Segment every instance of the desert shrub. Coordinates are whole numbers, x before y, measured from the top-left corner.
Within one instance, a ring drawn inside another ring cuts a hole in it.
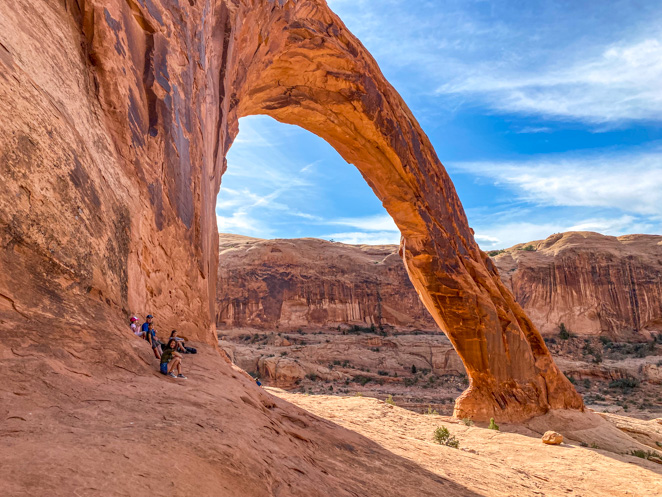
[[[588,389],[590,389],[591,385],[591,383],[590,379],[584,379],[583,382],[583,386]]]
[[[654,451],[634,450],[632,450],[629,454],[647,460],[654,457],[657,458],[662,458],[662,455]]]
[[[408,386],[412,386],[418,382],[418,378],[416,377],[412,378],[404,378],[404,385],[408,387]]]
[[[500,254],[505,252],[505,250],[501,249],[497,250],[493,250],[488,252],[488,254],[490,257],[494,257]]]
[[[536,251],[535,247],[532,245],[528,245],[520,249],[520,250],[527,251]]]
[[[559,336],[562,340],[566,340],[570,338],[571,336],[570,332],[567,329],[564,323],[560,323],[559,328]]]
[[[415,365],[412,365],[411,369],[411,373],[414,374],[418,373],[417,372],[417,369]]]
[[[619,388],[623,390],[629,390],[638,387],[640,383],[639,379],[633,378],[622,378],[613,381],[609,383],[609,388]]]
[[[439,415],[438,411],[432,408],[431,405],[429,405],[426,412],[423,414],[430,415]]]
[[[318,377],[317,374],[313,373],[308,373],[307,375],[306,373],[306,378],[310,380],[311,381],[317,381]]]
[[[459,448],[459,441],[455,437],[450,434],[449,430],[445,427],[438,427],[434,433],[434,439],[436,443],[450,447],[455,448]]]
[[[363,393],[360,392],[356,392],[354,395],[354,397],[364,397]]]
[[[591,443],[590,446],[591,448],[595,449],[599,449],[599,446],[595,443]]]
[[[362,375],[358,375],[353,378],[354,382],[364,386],[372,380],[370,377]]]
[[[380,370],[378,370],[378,375],[381,376],[387,376],[390,374],[386,371]]]
[[[570,376],[566,376],[570,382],[574,385],[576,384],[576,379],[572,375]]]
[[[489,429],[499,431],[499,427],[496,423],[494,418],[491,418],[490,421],[488,428]]]
[[[607,346],[612,343],[611,339],[605,336],[600,336],[599,338],[601,342],[604,346]]]
[[[392,405],[395,405],[395,403],[392,395],[389,394],[389,395],[385,401],[385,403]]]
[[[596,364],[599,364],[603,362],[603,357],[601,352],[599,351],[595,351],[593,355],[593,359],[592,362]]]
[[[463,418],[462,421],[465,426],[473,426],[474,424],[474,422],[469,418]]]
[[[379,353],[380,352],[380,348],[378,347],[373,348],[369,349],[373,352]]]

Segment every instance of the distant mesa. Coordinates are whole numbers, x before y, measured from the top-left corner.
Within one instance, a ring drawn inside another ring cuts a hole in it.
[[[372,326],[398,330],[440,330],[417,296],[400,259],[397,246],[350,245],[314,239],[266,240],[222,233],[220,241],[216,319],[218,329],[249,327],[285,331],[323,327]],[[570,232],[551,236],[544,240],[523,243],[499,252],[493,259],[505,284],[545,336],[557,335],[561,322],[576,335],[604,336],[617,341],[645,341],[662,332],[662,236],[647,235],[607,236],[590,232]]]

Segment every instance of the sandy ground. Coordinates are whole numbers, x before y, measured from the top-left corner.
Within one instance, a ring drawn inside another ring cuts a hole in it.
[[[568,440],[560,446],[549,446],[541,443],[536,422],[530,428],[501,425],[501,431],[490,430],[485,427],[468,426],[450,417],[418,414],[372,398],[292,394],[278,389],[268,389],[274,394],[315,414],[354,431],[376,442],[389,451],[411,461],[444,478],[454,481],[483,496],[626,496],[649,497],[662,496],[662,466],[633,456],[619,454],[606,450],[580,446],[580,442]],[[613,445],[612,449],[627,445],[627,439],[598,421],[598,426],[589,431],[598,442],[593,444]],[[440,426],[446,426],[460,442],[459,450],[433,443],[433,431]],[[562,425],[566,423],[567,432],[574,433],[573,423],[556,417],[556,428],[563,432]]]

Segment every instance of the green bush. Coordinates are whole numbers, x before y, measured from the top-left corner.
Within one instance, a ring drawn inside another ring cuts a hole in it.
[[[570,333],[565,326],[564,323],[560,323],[559,328],[559,336],[562,340],[566,340],[570,338],[571,337]]]
[[[392,405],[395,405],[395,403],[392,395],[389,395],[385,401],[385,403]]]
[[[654,457],[657,458],[662,458],[662,455],[654,451],[634,450],[630,452],[630,454],[631,455],[647,460]]]
[[[455,448],[459,448],[459,441],[455,437],[450,434],[449,430],[445,427],[438,427],[434,433],[434,439],[436,443],[450,447]]]
[[[469,418],[463,418],[462,421],[465,426],[473,426],[474,424],[474,422]]]
[[[494,418],[491,418],[490,421],[488,428],[489,429],[499,431],[499,427],[496,423]]]
[[[491,257],[495,257],[500,254],[505,252],[505,250],[501,249],[497,250],[488,251],[488,255]]]
[[[411,369],[411,373],[414,374],[418,373],[417,372],[417,369],[415,365],[412,365]]]
[[[640,383],[639,379],[633,378],[622,378],[613,381],[609,383],[609,388],[619,388],[623,390],[629,390],[638,387]]]
[[[364,386],[372,380],[369,376],[358,375],[353,378],[354,383],[358,383],[363,386]]]
[[[430,415],[439,415],[438,411],[432,408],[431,405],[429,405],[426,412],[423,414]]]

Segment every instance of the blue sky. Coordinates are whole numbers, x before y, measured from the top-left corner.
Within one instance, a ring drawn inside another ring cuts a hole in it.
[[[425,130],[454,182],[482,249],[503,248],[570,230],[589,230],[611,235],[631,233],[662,233],[662,22],[662,1],[614,1],[604,4],[594,1],[374,0],[328,0],[331,7],[375,57],[385,75],[403,97]],[[323,140],[297,127],[280,124],[270,118],[260,116],[241,119],[239,135],[230,151],[217,206],[219,231],[265,238],[319,237],[349,243],[399,243],[399,232],[357,170],[348,164]]]

